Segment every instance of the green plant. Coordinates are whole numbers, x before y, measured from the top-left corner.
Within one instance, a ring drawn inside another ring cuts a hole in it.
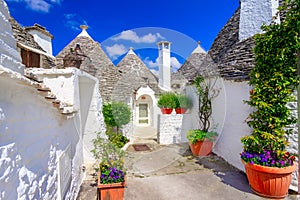
[[[129,106],[121,102],[111,102],[106,104],[105,105],[104,103],[102,113],[103,111],[104,120],[107,126],[117,127],[117,133],[119,133],[119,128],[123,125],[125,125],[129,123],[131,118],[131,114]]]
[[[128,141],[129,143],[129,139],[121,134],[121,133],[114,132],[112,127],[107,127],[106,134],[108,136],[108,140],[113,144],[120,148],[122,148]]]
[[[244,150],[241,157],[245,162],[249,162],[246,155],[262,155],[268,152],[272,152],[276,157],[271,159],[280,161],[286,159],[286,155],[290,154],[285,150],[288,144],[287,137],[291,132],[287,127],[297,121],[291,114],[291,112],[287,107],[287,103],[295,100],[293,92],[299,83],[299,79],[297,76],[297,51],[299,54],[300,44],[300,36],[299,32],[300,28],[300,2],[295,0],[287,0],[279,10],[287,10],[286,17],[280,24],[273,23],[269,26],[263,25],[264,33],[255,35],[255,46],[254,50],[255,56],[255,66],[251,72],[250,77],[250,84],[254,87],[250,92],[250,100],[245,102],[255,109],[249,116],[247,123],[253,129],[252,134],[241,138]],[[264,165],[268,162],[256,162],[256,164]],[[295,158],[290,156],[289,159]]]
[[[197,91],[198,97],[198,115],[200,123],[200,130],[205,131],[203,132],[208,132],[211,124],[210,119],[210,118],[212,114],[212,99],[216,97],[217,96],[219,91],[218,90],[214,88],[215,82],[217,80],[214,80],[207,78],[207,80],[202,76],[198,76],[193,80],[193,84],[195,85]]]
[[[183,94],[178,94],[177,96],[176,94],[175,103],[175,108],[190,108],[192,105],[192,103],[191,99],[187,96]]]
[[[158,107],[163,108],[175,108],[176,104],[176,94],[172,92],[165,92],[161,94],[159,98],[157,103],[158,105]]]
[[[219,135],[215,132],[207,132],[202,130],[196,129],[194,130],[189,130],[187,133],[187,139],[193,144],[194,144],[198,141],[202,141],[206,139],[212,141]]]
[[[93,140],[93,143],[94,149],[91,151],[96,159],[99,163],[98,168],[96,168],[96,170],[101,172],[101,183],[106,184],[116,182],[120,182],[124,181],[124,177],[126,173],[126,170],[124,166],[124,156],[126,155],[125,151],[124,151],[105,139],[101,138],[99,133],[98,132],[97,138]]]

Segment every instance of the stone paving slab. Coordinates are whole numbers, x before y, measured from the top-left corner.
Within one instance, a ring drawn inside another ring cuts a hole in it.
[[[266,199],[253,194],[251,191],[245,174],[230,165],[223,159],[213,154],[207,157],[198,158],[192,156],[187,144],[162,146],[152,143],[150,143],[151,151],[147,152],[136,152],[132,151],[128,148],[128,157],[125,162],[128,168],[127,181],[127,186],[125,190],[125,200],[207,200],[230,200],[234,199],[241,200],[261,200]],[[77,200],[92,200],[97,198],[96,193],[97,189],[94,181],[90,180],[84,182]],[[289,195],[285,200],[293,200],[300,199],[299,195]]]

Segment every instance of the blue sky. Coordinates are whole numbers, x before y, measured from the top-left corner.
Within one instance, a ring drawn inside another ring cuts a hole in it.
[[[218,33],[239,6],[239,0],[216,0],[212,1],[194,0],[153,0],[149,1],[135,0],[97,0],[31,0],[5,0],[8,5],[11,15],[23,26],[31,26],[35,23],[42,25],[54,36],[53,43],[53,56],[57,55],[65,46],[81,32],[79,25],[84,24],[89,26],[88,32],[93,39],[101,43],[103,49],[116,64],[128,49],[129,47],[133,47],[137,55],[150,67],[156,68],[155,65],[157,54],[157,50],[156,43],[165,39],[173,43],[171,48],[173,60],[173,64],[177,69],[184,61],[197,45],[197,41],[201,40],[201,46],[204,50],[208,51]]]

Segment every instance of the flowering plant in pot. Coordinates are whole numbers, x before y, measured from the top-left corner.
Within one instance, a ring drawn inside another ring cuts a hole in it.
[[[197,76],[193,82],[196,88],[198,96],[198,115],[199,119],[200,129],[190,130],[188,131],[187,135],[192,153],[196,156],[205,156],[209,155],[212,151],[213,146],[213,142],[218,135],[216,132],[210,131],[211,122],[210,120],[212,113],[212,99],[218,95],[218,90],[215,89],[209,79],[207,80],[202,76]]]
[[[274,23],[268,26],[263,26],[264,33],[255,36],[255,41],[256,45],[254,49],[255,55],[255,66],[251,72],[250,77],[250,84],[254,87],[250,92],[250,100],[246,102],[255,109],[249,116],[247,123],[253,129],[251,134],[240,139],[243,144],[243,151],[241,154],[241,158],[246,170],[246,173],[252,190],[259,195],[270,198],[283,198],[287,195],[291,179],[291,173],[296,170],[295,157],[296,156],[286,150],[289,144],[287,138],[293,132],[287,127],[296,122],[295,117],[291,114],[291,110],[287,107],[288,103],[294,101],[293,91],[299,83],[299,79],[297,76],[297,51],[299,54],[299,33],[298,35],[300,16],[299,17],[300,8],[296,1],[290,0],[289,5],[284,3],[280,10],[289,8],[286,14],[286,19],[279,24]]]
[[[125,179],[126,175],[126,170],[124,166],[124,160],[125,152],[114,144],[103,138],[98,134],[97,138],[93,140],[94,149],[91,151],[96,159],[99,163],[96,168],[98,176],[97,184],[99,189],[100,199],[120,200],[124,198],[124,190],[126,183]]]
[[[172,92],[163,92],[159,97],[157,104],[159,108],[161,108],[162,113],[165,114],[171,114],[176,105],[176,94]]]
[[[184,114],[187,110],[188,109],[192,106],[192,102],[190,98],[187,96],[183,94],[178,94],[177,96],[176,94],[175,103],[175,108],[176,114]]]

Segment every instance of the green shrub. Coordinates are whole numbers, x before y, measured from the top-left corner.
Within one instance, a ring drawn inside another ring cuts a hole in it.
[[[125,125],[129,123],[131,118],[131,114],[129,106],[121,102],[112,102],[103,105],[103,111],[104,120],[107,126],[117,127],[117,132],[122,125]]]
[[[161,94],[158,100],[158,107],[163,108],[175,108],[176,106],[176,94],[172,92],[165,92]]]
[[[204,141],[202,140],[207,139],[211,141],[212,141],[219,135],[215,132],[207,132],[203,130],[196,129],[194,130],[189,130],[187,133],[187,139],[193,144],[194,144],[198,141]]]
[[[121,133],[114,132],[112,127],[108,127],[106,133],[107,137],[108,135],[108,140],[113,144],[119,148],[122,148],[128,141],[129,143],[129,139],[121,134]]]
[[[183,94],[178,94],[175,99],[175,100],[176,103],[175,108],[191,108],[192,104],[192,103],[191,99],[187,96]]]

